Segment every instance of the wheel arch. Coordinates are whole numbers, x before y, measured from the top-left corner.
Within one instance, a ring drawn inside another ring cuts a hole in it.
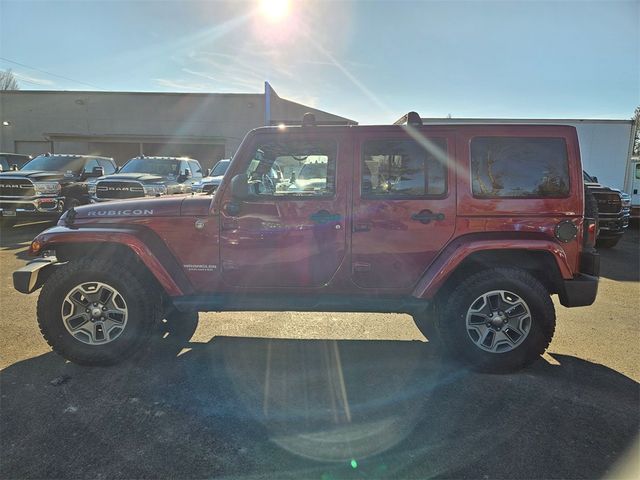
[[[445,281],[440,289],[438,296],[451,291],[462,281],[472,275],[488,268],[505,267],[518,268],[528,272],[538,280],[547,290],[551,294],[562,292],[562,277],[556,261],[550,252],[542,250],[515,250],[484,250],[472,253],[464,259]]]
[[[133,268],[140,268],[143,273],[148,275],[148,280],[156,282],[163,292],[170,297],[192,293],[192,287],[178,263],[164,243],[151,232],[144,232],[110,229],[71,229],[64,227],[55,227],[54,229],[44,232],[33,240],[39,242],[41,251],[54,250],[59,261],[65,262],[80,258],[105,258],[117,261]]]
[[[515,267],[529,272],[544,285],[550,294],[562,292],[563,280],[574,277],[568,263],[565,252],[559,244],[548,240],[536,240],[532,239],[519,242],[488,240],[455,243],[447,248],[427,270],[414,290],[413,297],[431,299],[445,295],[464,278],[488,268],[503,267]]]

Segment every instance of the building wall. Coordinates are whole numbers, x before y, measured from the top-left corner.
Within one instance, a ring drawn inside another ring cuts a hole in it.
[[[0,151],[37,154],[49,151],[56,153],[98,154],[114,157],[119,164],[140,153],[151,155],[182,155],[197,158],[205,168],[210,168],[218,159],[232,156],[248,130],[265,125],[265,96],[261,94],[215,94],[52,91],[0,91],[0,119],[10,125],[0,127]],[[305,112],[312,111],[320,121],[346,123],[347,119],[281,98],[271,91],[271,117],[276,121],[299,122]]]

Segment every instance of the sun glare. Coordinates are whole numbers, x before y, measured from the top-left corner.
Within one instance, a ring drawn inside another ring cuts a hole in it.
[[[289,0],[261,0],[261,9],[264,15],[269,19],[273,21],[278,21],[284,19],[288,15],[290,8],[290,4]]]

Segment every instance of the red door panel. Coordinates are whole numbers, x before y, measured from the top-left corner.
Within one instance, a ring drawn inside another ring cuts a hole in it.
[[[298,196],[257,196],[241,202],[237,214],[231,215],[224,205],[233,201],[228,190],[223,193],[221,219],[221,253],[223,282],[231,286],[247,288],[292,288],[321,287],[328,284],[339,269],[347,252],[345,223],[347,218],[347,198],[350,193],[347,186],[351,176],[347,145],[337,142],[338,146],[335,161],[335,187],[333,195],[314,198],[308,191]],[[271,141],[272,137],[262,139],[258,137],[249,149],[253,152],[263,142]],[[235,164],[233,175],[247,171],[248,160],[245,165]],[[301,134],[292,134],[278,139],[286,144],[287,139]],[[314,136],[307,134],[303,137],[313,140]],[[239,152],[243,155],[252,155],[253,153]],[[305,180],[306,187],[312,182]]]
[[[446,164],[442,174],[447,180],[438,195],[411,195],[412,191],[408,188],[403,189],[402,185],[411,183],[401,178],[395,181],[395,185],[400,185],[397,193],[393,193],[394,183],[390,181],[390,194],[369,195],[365,193],[369,176],[373,175],[363,158],[372,158],[366,151],[366,141],[397,140],[414,141],[410,135],[399,127],[389,132],[388,136],[377,134],[375,138],[362,134],[355,148],[356,169],[353,187],[352,279],[361,288],[391,288],[408,289],[418,281],[422,274],[453,235],[455,226],[456,197],[455,192],[455,169]],[[447,149],[448,155],[452,160],[454,144],[453,136],[444,132],[426,142],[432,149],[435,144]],[[441,164],[451,162],[442,151]],[[426,173],[424,183],[428,185]]]

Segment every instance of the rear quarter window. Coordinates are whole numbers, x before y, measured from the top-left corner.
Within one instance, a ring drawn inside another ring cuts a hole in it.
[[[515,137],[476,137],[471,140],[471,169],[472,191],[475,198],[494,198],[498,197],[519,198],[567,197],[569,193],[569,173],[567,147],[564,138]]]

